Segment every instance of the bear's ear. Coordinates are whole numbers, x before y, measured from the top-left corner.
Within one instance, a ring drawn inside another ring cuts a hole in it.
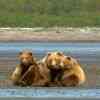
[[[62,56],[64,54],[61,52],[57,52],[57,55]]]
[[[47,56],[50,56],[51,54],[51,52],[49,52],[48,51]]]
[[[71,57],[69,56],[66,57],[67,60],[71,61]]]
[[[32,52],[27,53],[31,56],[33,55]]]

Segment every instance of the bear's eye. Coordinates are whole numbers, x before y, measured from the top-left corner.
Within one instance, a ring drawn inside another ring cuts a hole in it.
[[[67,64],[63,66],[65,67],[63,68],[67,69],[71,68],[71,65]]]
[[[27,60],[31,58],[28,57],[21,57],[21,60]]]
[[[27,57],[24,59],[29,59],[29,57]]]
[[[69,64],[64,64],[65,67],[69,66],[67,65]]]

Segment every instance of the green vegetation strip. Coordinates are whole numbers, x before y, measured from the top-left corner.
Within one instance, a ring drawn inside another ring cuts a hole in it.
[[[73,27],[94,26],[100,26],[100,0],[41,0],[43,1],[39,0],[0,0],[0,27],[9,27],[7,26],[14,27],[45,27],[58,26]]]

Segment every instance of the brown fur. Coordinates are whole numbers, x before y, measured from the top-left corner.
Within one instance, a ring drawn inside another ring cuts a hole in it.
[[[60,67],[61,59],[64,55],[62,53],[58,52],[51,52],[53,53],[48,53],[46,57],[44,57],[42,61],[45,65],[49,71],[48,70],[49,74],[49,79],[48,86],[58,86],[59,85],[60,87],[60,83],[61,82],[57,81],[61,79],[62,70],[61,66],[62,67],[61,65]]]
[[[19,85],[30,85],[36,81],[38,77],[38,67],[36,66],[38,66],[36,62],[33,57],[31,52],[29,52],[23,51],[25,52],[21,52],[19,55],[20,63],[17,67],[16,65],[16,68],[11,77],[11,81],[12,80],[14,84]]]
[[[34,84],[32,85],[35,86],[33,85],[38,86],[48,86],[49,78],[49,71],[44,65],[41,61],[39,62],[38,63],[38,67],[39,71],[38,69],[39,73],[38,76],[39,74],[38,81]]]
[[[85,81],[85,74],[79,63],[75,60],[77,59],[73,59],[75,58],[65,56],[62,60],[62,61],[64,65],[64,73],[62,77],[62,81],[61,81],[63,86],[77,86],[84,83]]]
[[[63,53],[57,52],[51,52],[53,53],[49,53],[46,57],[44,57],[43,61],[45,65],[49,70],[50,75],[49,82],[49,86],[76,86],[81,84],[84,83],[85,79],[85,75],[83,70],[80,66],[78,62],[76,61],[77,60],[71,57],[66,57]]]
[[[33,86],[46,86],[46,85],[48,81],[48,76],[47,72],[48,74],[47,70],[42,63],[39,62],[38,64],[32,55],[32,53],[30,52],[21,52],[19,55],[20,63],[17,67],[16,65],[16,68],[11,77],[11,79],[15,85],[19,85],[24,86],[28,85],[28,86],[32,85]]]

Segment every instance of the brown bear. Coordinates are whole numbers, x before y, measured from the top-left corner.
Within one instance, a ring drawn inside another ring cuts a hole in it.
[[[52,53],[47,53],[49,54],[45,57],[44,57],[43,61],[42,61],[49,70],[50,75],[49,78],[49,86],[75,86],[81,84],[85,81],[85,76],[84,72],[77,61],[75,61],[77,60],[71,57],[66,57],[63,53],[59,52],[50,52]]]
[[[64,57],[64,54],[60,52],[50,52],[52,53],[48,53],[47,56],[42,59],[42,64],[43,62],[45,67],[46,66],[47,67],[49,71],[48,70],[49,74],[49,79],[48,86],[58,86],[59,85],[60,87],[61,83],[60,85],[61,82],[57,80],[60,80],[63,73],[61,66],[62,67],[61,65],[60,67],[62,57]]]
[[[43,64],[37,62],[34,57],[33,58],[32,52],[26,51],[22,51],[24,52],[20,52],[19,55],[20,64],[16,66],[16,68],[11,77],[12,82],[16,85],[27,86],[25,85],[31,86],[29,85],[36,86],[45,86],[45,85],[48,80],[48,79],[45,74],[44,71],[46,69],[41,69],[44,68],[43,65]]]
[[[61,81],[61,84],[64,86],[77,86],[83,84],[85,81],[86,80],[85,73],[78,62],[77,61],[76,59],[68,56],[64,56],[62,59],[63,73]]]
[[[38,66],[35,60],[32,55],[32,52],[24,51],[19,53],[20,64],[16,66],[16,68],[11,77],[11,79],[15,85],[30,85],[35,81],[37,80],[38,76],[37,72],[38,74],[38,67],[36,66]]]

